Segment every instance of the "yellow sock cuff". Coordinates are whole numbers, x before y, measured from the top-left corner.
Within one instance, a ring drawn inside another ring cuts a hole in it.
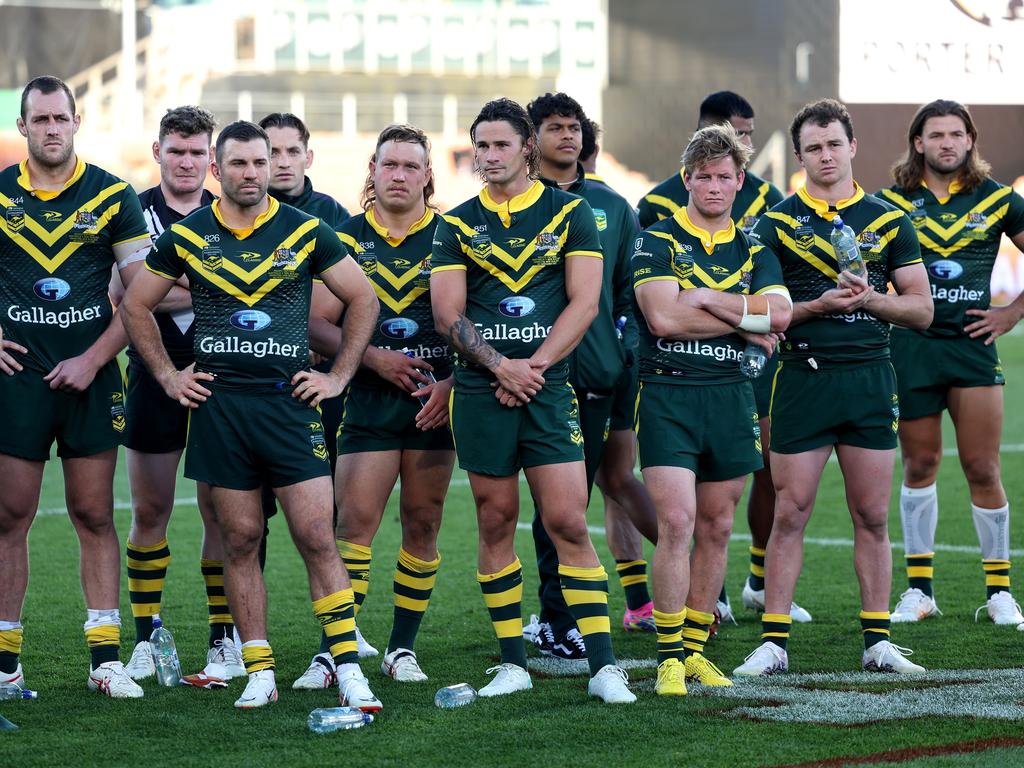
[[[365,560],[369,561],[371,558],[371,547],[361,545],[342,539],[336,539],[336,543],[339,554],[343,560],[353,559],[354,560]]]
[[[671,626],[680,625],[685,621],[687,614],[687,609],[684,607],[681,611],[673,613],[659,611],[656,609],[653,610],[653,615],[656,625]]]
[[[792,618],[790,614],[774,614],[764,613],[762,616],[762,621],[765,622],[782,624],[791,625],[792,621]]]
[[[7,630],[0,630],[0,652],[6,652],[20,655],[22,649],[23,637],[23,628],[19,627],[20,628]]]
[[[750,545],[749,550],[749,554],[760,557],[765,557],[766,553],[766,549],[758,548]]]
[[[89,647],[93,647],[103,645],[119,645],[120,641],[120,626],[112,624],[105,624],[85,630],[85,636]]]
[[[890,612],[888,611],[874,612],[861,610],[859,614],[859,619],[872,620],[890,620]]]
[[[687,619],[692,622],[707,626],[710,626],[714,620],[714,614],[700,611],[688,606],[685,609],[685,614]]]
[[[616,570],[619,574],[626,570],[640,566],[646,566],[648,561],[641,559],[638,560],[618,562],[616,564]]]
[[[346,602],[350,603],[354,603],[354,591],[350,588],[346,588],[312,601],[312,607],[315,614],[325,613],[324,612],[337,610],[343,606]]]
[[[144,553],[154,552],[168,547],[168,542],[165,536],[160,542],[153,545],[148,545],[148,546],[133,544],[129,539],[126,543],[126,547],[131,550]]]
[[[905,560],[924,559],[930,559],[934,558],[934,551],[929,553],[923,553],[909,554],[905,555]]]
[[[602,565],[591,567],[579,567],[560,564],[558,568],[559,575],[582,580],[597,581],[602,581],[607,579],[607,574]]]
[[[489,574],[477,573],[477,581],[483,583],[493,581],[502,578],[511,574],[518,570],[521,570],[521,564],[518,558],[515,558],[512,563],[495,573]]]
[[[398,555],[398,563],[408,569],[418,573],[432,573],[438,569],[441,561],[440,552],[435,559],[430,561],[425,561],[416,557],[400,547]]]
[[[224,562],[223,560],[217,560],[201,559],[200,564],[202,568],[214,568],[218,567],[223,568]]]

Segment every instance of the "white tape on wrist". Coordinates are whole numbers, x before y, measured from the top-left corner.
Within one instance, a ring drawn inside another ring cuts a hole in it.
[[[742,330],[754,333],[767,333],[771,330],[770,305],[766,304],[765,314],[748,314],[748,304],[746,295],[743,295],[744,308],[742,320],[737,327]]]

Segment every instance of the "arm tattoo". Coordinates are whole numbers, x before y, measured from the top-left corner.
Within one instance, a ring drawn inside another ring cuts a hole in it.
[[[470,361],[489,370],[494,370],[500,363],[503,358],[493,347],[487,344],[474,324],[465,315],[459,314],[456,319],[451,325],[447,337],[449,344],[458,352]]]

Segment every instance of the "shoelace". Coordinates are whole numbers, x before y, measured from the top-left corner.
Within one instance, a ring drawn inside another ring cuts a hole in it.
[[[573,644],[581,653],[585,652],[585,644],[581,634],[577,631],[570,630],[565,636],[565,640]]]
[[[878,644],[882,647],[882,651],[885,652],[897,653],[905,657],[913,655],[914,651],[909,648],[899,646],[889,641],[883,641]],[[883,655],[881,652],[879,656]]]
[[[774,661],[778,662],[781,658],[781,649],[773,643],[764,643],[745,657],[744,662],[748,661],[760,652],[768,653],[772,655]]]
[[[977,623],[980,612],[988,607],[990,602],[1000,606],[1004,610],[1010,610],[1011,605],[1019,614],[1021,610],[1019,603],[1015,601],[1010,593],[1001,591],[992,596],[988,601],[977,609],[975,613],[975,620]]]
[[[504,663],[497,665],[493,666],[485,670],[485,674],[499,673],[503,671],[507,671],[512,672],[507,668],[518,666],[510,663]]]

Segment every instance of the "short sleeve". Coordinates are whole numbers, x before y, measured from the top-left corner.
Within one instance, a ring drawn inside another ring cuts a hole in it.
[[[447,216],[442,216],[438,220],[433,239],[431,259],[431,271],[436,272],[454,269],[466,270],[467,266],[467,260],[463,250],[461,238],[455,224],[450,221]]]
[[[138,196],[130,186],[126,186],[120,193],[120,201],[118,213],[114,216],[111,222],[111,244],[115,246],[124,243],[149,237],[149,232]]]
[[[336,232],[327,222],[320,220],[316,232],[316,244],[310,256],[310,271],[315,275],[322,274],[350,255],[348,249]]]
[[[644,231],[635,239],[632,258],[632,282],[634,289],[643,284],[655,280],[676,280],[685,278],[686,265],[681,263],[678,268],[674,264],[674,253],[670,241],[649,231]],[[692,256],[689,260],[689,269],[692,274],[693,262]]]
[[[153,273],[170,280],[176,280],[184,274],[185,264],[181,257],[177,254],[177,250],[172,229],[167,229],[159,236],[146,257],[146,268]]]

